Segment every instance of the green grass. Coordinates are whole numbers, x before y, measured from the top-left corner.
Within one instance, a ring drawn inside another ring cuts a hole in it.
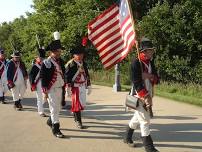
[[[191,83],[186,85],[179,83],[175,83],[161,82],[161,84],[157,85],[155,88],[155,95],[162,97],[168,98],[174,100],[181,102],[183,102],[195,105],[202,107],[202,86],[197,84],[191,84]],[[112,87],[114,83],[114,75],[113,71],[91,72],[90,73],[92,81],[93,84],[102,85]],[[121,78],[121,83],[122,91],[129,91],[130,89],[130,85],[126,84],[128,83],[128,80],[122,81],[127,77]]]

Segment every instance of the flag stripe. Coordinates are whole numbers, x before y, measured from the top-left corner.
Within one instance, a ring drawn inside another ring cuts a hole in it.
[[[119,49],[115,50],[108,55],[103,59],[102,60],[103,64],[107,64],[105,63],[110,61],[111,60],[113,59],[111,58],[115,58],[113,57],[117,55],[121,52],[122,54],[125,50],[127,53],[128,49],[129,45],[130,47],[130,42],[128,42],[133,40],[130,38],[132,34],[133,36],[133,33],[130,33],[128,36],[129,41],[125,41],[124,45],[121,45],[123,46]]]
[[[116,25],[115,28],[112,28],[107,32],[100,34],[99,33],[97,37],[96,35],[97,39],[93,41],[95,46],[98,47],[99,47],[100,44],[99,43],[103,42],[105,38],[106,39],[108,36],[108,39],[110,34],[111,36],[117,34],[121,35],[120,34],[119,32],[120,30],[119,26]]]
[[[90,39],[91,39],[96,35],[102,31],[107,28],[112,24],[115,22],[117,23],[118,19],[116,17],[118,13],[117,11],[116,14],[114,14],[107,19],[106,21],[101,23],[97,26],[91,30],[92,35],[91,33],[90,35]]]
[[[125,42],[122,41],[116,45],[104,53],[102,54],[100,54],[100,59],[103,59],[104,61],[104,57],[105,59],[108,55],[109,57],[112,52],[117,52],[115,51],[119,50],[123,48],[123,43]]]
[[[104,20],[110,16],[110,15],[120,9],[118,7],[115,3],[114,5],[112,5],[109,9],[105,10],[102,14],[97,17],[88,24],[90,26],[93,28],[97,26],[97,24],[98,26],[100,22],[104,22],[102,21]]]
[[[105,44],[103,48],[101,48],[98,52],[101,54],[103,54],[110,50],[110,48],[114,47],[115,45],[121,41],[121,42],[124,40],[121,39],[121,35],[117,36],[119,37],[114,38],[110,41],[108,43],[108,41],[105,43],[103,44]]]
[[[103,47],[107,45],[109,45],[115,42],[113,41],[118,38],[121,38],[121,34],[119,33],[119,29],[117,34],[117,30],[116,32],[115,30],[116,33],[114,33],[114,32],[103,39],[96,45],[95,45],[97,49],[98,47],[98,50],[102,50]],[[115,35],[112,35],[113,34]]]

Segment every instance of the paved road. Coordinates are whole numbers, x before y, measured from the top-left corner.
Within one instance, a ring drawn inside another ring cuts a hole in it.
[[[125,152],[123,151],[132,152],[142,152],[144,151],[140,137],[140,133],[139,130],[135,131],[134,140],[136,140],[137,146],[135,149],[129,147],[122,142],[123,135],[127,124],[132,115],[132,112],[125,112],[123,102],[127,93],[123,92],[116,93],[112,91],[112,88],[94,85],[92,95],[88,96],[88,105],[86,110],[83,114],[84,117],[83,122],[88,128],[83,130],[76,129],[71,113],[66,110],[62,110],[60,116],[62,132],[66,135],[64,139],[58,139],[53,136],[48,126],[46,126],[46,118],[39,117],[36,111],[36,101],[34,93],[27,90],[25,98],[23,102],[25,109],[21,112],[13,110],[13,103],[11,102],[5,105],[0,104],[0,152],[66,152],[70,151],[77,152]],[[202,108],[186,104],[181,103],[158,97],[154,97],[154,113],[155,117],[152,121],[151,130],[152,128],[152,134],[156,147],[162,152],[202,152]],[[8,103],[11,98],[8,93],[7,97]],[[47,114],[48,112],[48,108],[46,108]]]

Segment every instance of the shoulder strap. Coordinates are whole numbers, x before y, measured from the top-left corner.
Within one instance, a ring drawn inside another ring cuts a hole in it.
[[[1,63],[0,70],[4,67],[4,63],[1,61],[0,60]]]
[[[38,75],[37,73],[35,80],[33,81],[36,83],[39,79],[40,75],[40,71],[41,67],[39,64],[35,64],[35,67],[36,65],[39,69]]]

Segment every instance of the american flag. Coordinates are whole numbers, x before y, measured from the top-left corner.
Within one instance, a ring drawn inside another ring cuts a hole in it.
[[[91,21],[88,25],[88,37],[96,48],[97,50],[102,63],[105,69],[109,69],[115,65],[116,64],[122,61],[128,54],[131,48],[135,43],[135,32],[133,28],[132,18],[131,17],[127,0],[121,0],[119,4],[115,4],[106,10],[101,14]]]

